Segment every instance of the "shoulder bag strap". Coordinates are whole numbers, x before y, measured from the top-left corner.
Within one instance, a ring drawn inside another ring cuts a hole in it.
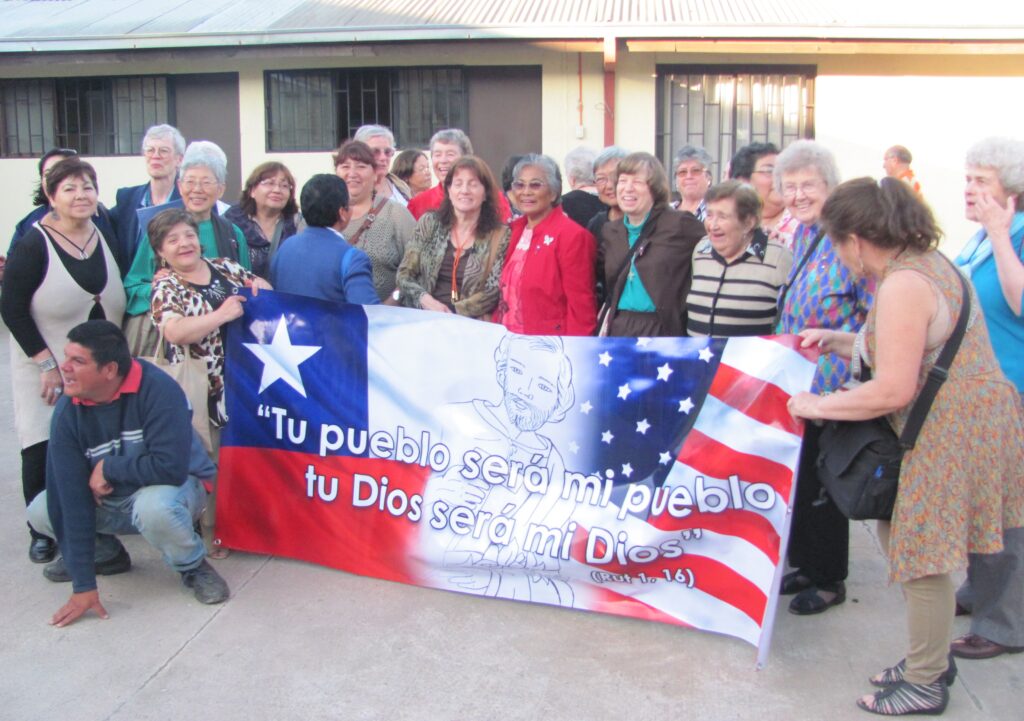
[[[948,371],[964,337],[971,310],[971,297],[967,282],[962,273],[953,266],[962,286],[963,298],[958,321],[952,333],[946,342],[933,367],[929,372],[921,392],[912,408],[900,439],[901,446],[906,450],[913,448],[928,413],[939,390],[948,377]]]
[[[621,292],[624,287],[626,275],[631,264],[640,252],[646,241],[643,237],[639,237],[633,246],[622,264],[616,273],[614,285],[612,287],[606,301],[600,310],[598,321],[598,329],[603,327],[605,318],[612,314],[613,310],[612,305],[612,300],[621,297]],[[628,241],[628,229],[627,231],[627,243]]]
[[[778,313],[781,314],[785,306],[785,301],[793,281],[795,281],[816,250],[825,235],[824,230],[820,230],[798,263],[795,270],[790,276],[790,280],[781,287],[778,300]]]
[[[364,221],[354,235],[349,239],[349,243],[355,246],[363,233],[370,228],[377,216],[390,198],[385,196],[366,216]]]

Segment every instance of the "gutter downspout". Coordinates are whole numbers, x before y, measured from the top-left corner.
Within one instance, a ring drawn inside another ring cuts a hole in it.
[[[615,134],[615,98],[617,51],[617,38],[613,36],[605,36],[604,41],[603,64],[604,68],[604,108],[605,112],[604,125],[604,143],[606,147],[614,144]]]

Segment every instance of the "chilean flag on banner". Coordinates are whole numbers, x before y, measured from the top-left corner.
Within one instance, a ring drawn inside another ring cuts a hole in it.
[[[244,317],[229,327],[226,374],[228,422],[222,437],[217,512],[217,536],[227,547],[300,559],[360,574],[428,587],[661,621],[740,637],[760,648],[759,662],[767,652],[803,429],[785,410],[789,396],[810,387],[816,365],[794,336],[725,339],[532,337],[508,333],[500,326],[441,313],[380,306],[342,306],[272,291],[247,299]]]

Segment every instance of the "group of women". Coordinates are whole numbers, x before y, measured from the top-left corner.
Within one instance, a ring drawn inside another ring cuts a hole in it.
[[[417,150],[395,154],[389,131],[372,126],[364,138],[344,142],[333,157],[336,173],[348,187],[350,219],[343,236],[370,256],[376,293],[384,302],[501,323],[515,333],[555,335],[663,336],[795,333],[822,352],[811,391],[792,397],[790,411],[807,422],[783,594],[793,594],[792,613],[817,614],[845,601],[849,524],[823,492],[814,471],[822,420],[888,416],[898,431],[961,310],[960,274],[936,249],[940,234],[928,207],[901,181],[860,179],[841,184],[833,154],[815,141],[795,141],[780,153],[767,145],[748,163],[751,173],[770,173],[771,184],[731,181],[711,187],[710,158],[691,148],[674,163],[683,210],[672,208],[668,172],[653,155],[608,147],[593,161],[593,183],[605,208],[583,228],[560,209],[562,181],[557,163],[545,155],[526,154],[514,164],[507,201],[487,164],[470,154],[445,159],[439,206],[415,219],[404,204],[430,187],[429,157]],[[956,672],[949,651],[955,599],[950,574],[970,564],[969,584],[960,591],[965,605],[979,606],[1002,593],[996,580],[1020,571],[990,571],[993,563],[1019,569],[1024,515],[1024,435],[1021,418],[1024,269],[1024,213],[1015,209],[1024,187],[1024,144],[996,138],[979,144],[968,157],[967,217],[983,226],[958,262],[974,283],[966,337],[915,447],[905,455],[894,517],[880,526],[893,581],[904,585],[911,641],[907,658],[870,679],[883,689],[857,703],[883,715],[943,711]],[[215,209],[224,191],[227,161],[217,146],[200,140],[187,148],[177,182],[185,208],[161,212],[151,223],[122,284],[108,240],[96,223],[98,186],[94,169],[75,155],[48,164],[42,183],[48,208],[21,238],[7,266],[1,312],[12,333],[12,368],[26,503],[43,488],[48,418],[63,389],[58,368],[67,329],[91,317],[136,324],[135,353],[152,353],[154,329],[159,328],[173,359],[188,353],[207,362],[210,422],[217,428],[227,420],[223,405],[224,325],[242,314],[236,287],[271,288],[263,278],[277,248],[303,227],[293,174],[279,162],[262,163],[246,180],[240,203],[222,215]],[[773,224],[785,215],[793,236],[777,243],[761,215],[768,202]],[[32,531],[32,560],[53,558],[52,541]],[[957,641],[969,654],[983,630]],[[1024,641],[1008,635],[998,642],[1014,650]],[[503,219],[509,202],[517,214],[510,224]]]

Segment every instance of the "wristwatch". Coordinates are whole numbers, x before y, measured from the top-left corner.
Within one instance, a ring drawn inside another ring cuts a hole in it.
[[[58,364],[54,357],[50,355],[50,357],[44,360],[37,363],[37,366],[40,372],[47,372],[58,368]]]

